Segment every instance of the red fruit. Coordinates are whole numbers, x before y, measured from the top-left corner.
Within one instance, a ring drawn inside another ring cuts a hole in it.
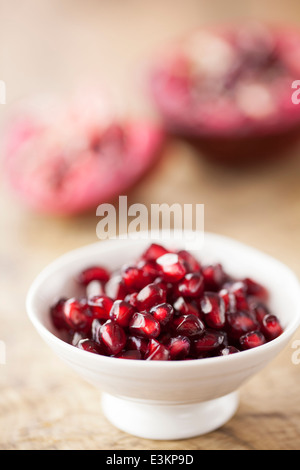
[[[124,301],[120,300],[116,300],[113,304],[109,315],[110,319],[114,320],[117,324],[124,328],[128,327],[130,321],[135,311],[133,307],[128,303]]]
[[[128,350],[121,353],[116,356],[118,358],[136,360],[140,360],[142,359],[142,355],[141,355],[140,351],[136,350]]]
[[[97,343],[91,339],[83,339],[79,341],[77,345],[78,348],[95,354],[102,354],[102,350],[101,349]]]
[[[151,122],[111,120],[115,112],[110,110],[102,93],[97,90],[86,93],[80,92],[68,102],[58,99],[54,106],[49,106],[49,101],[39,104],[35,111],[31,101],[21,109],[16,109],[15,116],[9,124],[6,135],[5,150],[6,163],[5,170],[10,183],[22,202],[39,212],[65,215],[76,214],[98,206],[123,193],[133,186],[152,166],[160,154],[164,138],[164,132]]]
[[[149,275],[145,270],[136,266],[127,266],[122,271],[122,280],[127,289],[130,289],[134,291],[138,291],[144,287],[148,284],[152,282],[153,276]]]
[[[153,307],[150,311],[150,312],[153,316],[162,326],[166,326],[169,322],[173,316],[174,312],[173,306],[167,303],[163,303]]]
[[[201,154],[220,159],[225,162],[235,162],[246,159],[251,161],[275,152],[294,142],[300,125],[300,109],[291,101],[291,84],[299,72],[300,33],[289,26],[281,27],[247,22],[243,24],[213,28],[202,28],[189,34],[170,45],[166,51],[156,56],[150,76],[150,89],[154,102],[165,125],[170,132],[187,138],[200,148]]]
[[[203,294],[204,290],[204,279],[201,273],[187,273],[181,281],[177,284],[176,289],[178,296],[187,297],[198,297]]]
[[[159,304],[165,302],[166,298],[166,292],[157,284],[151,283],[144,287],[137,295],[136,300],[137,306],[140,311],[144,311],[149,310],[154,306]]]
[[[135,293],[129,294],[124,298],[125,302],[129,303],[132,307],[137,308],[137,297],[138,293],[137,292],[133,292]]]
[[[264,302],[268,300],[269,296],[269,293],[267,289],[259,283],[250,278],[245,278],[243,281],[246,287],[246,292],[248,296],[252,296],[257,298]]]
[[[256,331],[251,331],[242,336],[241,336],[239,341],[241,346],[243,350],[255,348],[262,345],[266,342],[266,340],[264,336],[259,330],[254,330]]]
[[[91,326],[93,319],[92,313],[90,308],[89,308],[88,304],[75,298],[69,298],[64,304],[64,313],[65,321],[69,328],[76,331],[86,332],[90,331]]]
[[[234,294],[235,293],[230,292],[227,287],[226,288],[222,288],[219,292],[219,296],[223,299],[225,307],[225,312],[228,313],[235,312],[237,309],[236,302],[236,298]]]
[[[170,282],[175,282],[179,281],[184,277],[187,272],[186,268],[184,264],[180,259],[178,255],[174,253],[169,253],[159,257],[156,261],[159,267],[162,276],[165,281]]]
[[[126,346],[126,350],[136,350],[140,352],[142,356],[144,356],[148,349],[148,343],[149,343],[148,339],[140,337],[132,336],[128,336],[127,339]]]
[[[254,313],[253,314],[255,317],[258,323],[261,325],[265,316],[269,315],[269,310],[266,305],[261,302],[257,302],[256,300],[254,301],[250,301],[249,306],[250,304],[250,311]]]
[[[57,303],[53,305],[50,309],[50,317],[53,324],[58,330],[66,329],[67,327],[64,311],[64,307],[66,300],[67,299],[61,298],[63,299],[59,299]]]
[[[200,336],[204,329],[204,325],[200,319],[194,315],[190,314],[188,315],[183,315],[178,317],[174,317],[173,324],[176,334],[182,336],[186,336],[190,338],[194,338]]]
[[[180,261],[182,261],[186,268],[188,273],[193,273],[200,272],[201,270],[201,266],[197,259],[189,252],[186,250],[181,250],[177,252],[177,253],[179,257]]]
[[[206,329],[198,339],[193,342],[193,349],[197,355],[199,354],[213,351],[223,346],[226,340],[226,336],[224,332],[218,331],[211,329]]]
[[[101,340],[111,355],[115,355],[121,352],[124,347],[126,343],[126,335],[122,327],[112,320],[109,320],[101,326],[100,334]]]
[[[276,338],[282,334],[283,330],[280,323],[278,317],[272,314],[269,314],[263,317],[261,328],[262,332],[267,339],[268,341],[272,340]]]
[[[181,360],[187,357],[190,351],[191,344],[189,339],[185,336],[176,336],[178,337],[171,338],[167,346],[170,354],[170,359],[173,360]]]
[[[212,292],[205,292],[203,297],[201,298],[200,305],[202,316],[202,318],[209,327],[213,328],[220,329],[224,328],[225,324],[225,304],[223,298],[216,293]]]
[[[98,296],[92,296],[94,297],[88,299],[88,304],[92,313],[93,318],[108,320],[109,318],[109,313],[113,305],[114,301],[109,297],[105,295],[102,295]]]
[[[199,316],[199,311],[197,305],[193,302],[188,301],[182,297],[178,297],[173,304],[174,309],[177,314],[185,315],[192,314],[196,316]]]
[[[229,346],[225,346],[224,348],[220,350],[218,355],[221,356],[225,356],[237,353],[240,351],[235,347],[230,345]]]
[[[148,350],[145,356],[146,361],[147,360],[156,360],[165,361],[170,359],[170,354],[166,346],[165,346],[154,339],[151,339]]]
[[[236,339],[248,332],[257,329],[258,325],[256,321],[250,313],[246,311],[238,311],[236,312],[228,313],[226,316],[226,328],[228,333],[231,337]]]
[[[145,312],[135,312],[132,317],[129,324],[129,330],[131,335],[144,337],[147,338],[157,338],[159,335],[161,330],[159,322],[149,313]]]
[[[144,260],[151,261],[155,261],[161,256],[168,253],[169,251],[161,245],[154,243],[152,244],[151,244],[143,254],[142,257]]]
[[[207,291],[216,291],[220,290],[223,285],[226,281],[227,280],[227,276],[223,269],[222,265],[218,263],[216,264],[204,266],[202,268],[202,274],[204,278],[204,283],[206,292]]]
[[[107,269],[100,266],[95,266],[88,268],[81,272],[78,277],[78,282],[84,286],[87,286],[90,282],[95,281],[97,281],[105,283],[109,280],[110,276],[110,274]]]
[[[235,301],[235,308],[238,310],[248,310],[249,307],[247,299],[247,289],[246,284],[242,281],[237,281],[228,285],[228,289],[230,293],[234,295]]]

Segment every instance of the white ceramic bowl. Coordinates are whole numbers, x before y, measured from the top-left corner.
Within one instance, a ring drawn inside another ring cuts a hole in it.
[[[234,276],[251,277],[264,284],[269,290],[271,295],[270,304],[272,310],[279,318],[284,328],[283,334],[271,342],[257,348],[228,356],[186,361],[147,361],[129,360],[106,357],[86,352],[66,343],[57,337],[49,319],[49,308],[59,296],[73,296],[76,292],[76,286],[73,279],[75,274],[84,268],[97,262],[112,269],[118,269],[123,263],[133,260],[147,247],[151,240],[136,241],[132,240],[113,240],[100,242],[74,250],[56,260],[41,272],[31,286],[27,299],[27,309],[29,317],[38,332],[55,353],[82,377],[102,391],[102,409],[108,420],[121,430],[143,438],[171,440],[191,437],[209,432],[221,426],[233,416],[237,409],[239,400],[238,389],[248,379],[263,368],[284,349],[300,324],[300,292],[298,280],[288,267],[267,255],[233,240],[218,235],[205,233],[204,244],[198,254],[200,260],[204,262],[221,262],[227,271]],[[166,246],[184,248],[183,244],[174,241],[165,243]]]

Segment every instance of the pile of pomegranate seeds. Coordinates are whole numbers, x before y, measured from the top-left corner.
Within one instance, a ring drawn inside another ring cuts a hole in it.
[[[122,267],[118,272],[110,273],[106,268],[99,266],[92,266],[79,273],[77,280],[79,288],[86,293],[81,297],[61,299],[50,309],[51,320],[56,329],[66,334],[68,342],[79,349],[106,356],[130,359],[147,360],[186,360],[229,355],[248,349],[257,347],[278,337],[283,330],[278,319],[267,307],[268,293],[265,287],[251,279],[234,279],[226,273],[221,264],[201,266],[198,260],[186,250],[172,252],[157,244],[152,244],[134,264]]]

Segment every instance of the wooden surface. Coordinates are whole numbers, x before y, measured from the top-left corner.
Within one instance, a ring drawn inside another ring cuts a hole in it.
[[[99,392],[84,382],[57,358],[39,337],[27,318],[24,303],[28,287],[35,276],[49,262],[66,251],[96,240],[96,217],[94,212],[79,217],[60,219],[32,214],[19,205],[8,191],[2,177],[1,184],[0,211],[0,339],[6,346],[6,363],[0,367],[0,449],[104,449],[109,450],[170,449],[282,449],[300,449],[300,366],[292,363],[292,342],[276,360],[242,387],[240,407],[232,420],[220,429],[205,436],[182,441],[160,442],[138,439],[119,431],[106,421],[101,412]],[[108,79],[119,104],[137,112],[148,108],[142,96],[137,96],[132,75],[139,70],[140,60],[164,40],[194,25],[225,19],[238,19],[249,15],[261,18],[295,21],[300,12],[299,1],[203,2],[194,0],[140,1],[53,0],[33,1],[0,0],[0,78],[7,83],[7,104],[0,107],[1,120],[17,98],[41,91],[65,90],[87,76]],[[205,229],[233,237],[265,251],[286,263],[300,276],[299,251],[300,229],[300,146],[284,156],[281,161],[264,167],[241,170],[227,169],[207,162],[186,144],[175,140],[170,143],[157,167],[128,194],[129,202],[153,203],[158,202],[205,203]],[[300,339],[299,330],[294,339]]]

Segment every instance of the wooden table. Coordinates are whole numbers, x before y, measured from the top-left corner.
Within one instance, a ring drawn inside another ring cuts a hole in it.
[[[36,215],[21,207],[9,192],[2,177],[0,205],[1,215],[0,274],[0,339],[6,346],[6,363],[0,365],[0,449],[86,449],[125,450],[280,449],[291,450],[300,448],[300,366],[292,363],[292,342],[276,360],[242,387],[240,408],[232,420],[220,429],[205,436],[182,441],[160,442],[138,439],[115,429],[101,414],[99,392],[79,379],[76,374],[58,360],[36,333],[26,315],[24,303],[28,287],[35,276],[46,264],[66,251],[96,240],[97,219],[94,211],[81,216],[63,219]],[[270,2],[253,1],[245,2],[204,2],[188,0],[140,2],[136,0],[104,2],[56,0],[15,2],[0,0],[0,72],[7,85],[7,104],[0,107],[1,120],[17,98],[37,92],[64,91],[86,76],[108,79],[119,105],[128,106],[132,112],[148,111],[148,104],[138,97],[132,77],[141,59],[166,39],[196,24],[251,15],[259,18],[295,20],[300,9],[298,2],[288,1],[281,5]],[[209,163],[185,143],[173,140],[169,145],[157,167],[128,194],[129,202],[142,202],[148,205],[156,202],[205,203],[205,229],[227,235],[261,249],[285,262],[299,275],[300,203],[300,147],[296,148],[275,164],[245,171],[229,169]],[[300,339],[299,330],[293,339]]]

